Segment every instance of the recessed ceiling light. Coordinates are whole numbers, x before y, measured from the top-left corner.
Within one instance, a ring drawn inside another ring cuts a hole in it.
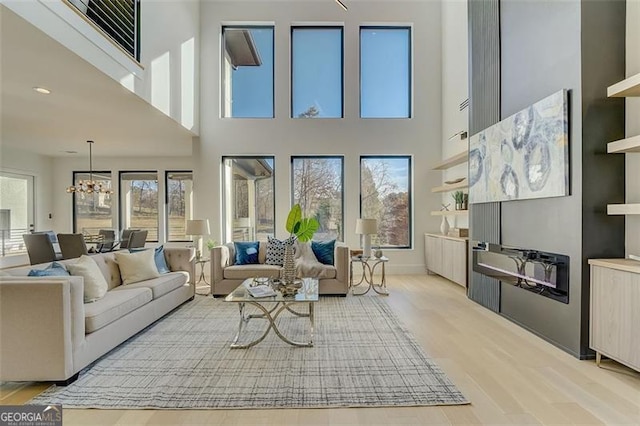
[[[50,90],[43,87],[41,87],[35,86],[37,87],[33,87],[33,90],[39,93],[44,94],[50,94],[51,92]]]

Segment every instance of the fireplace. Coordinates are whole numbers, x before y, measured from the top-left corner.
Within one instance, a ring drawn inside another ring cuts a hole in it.
[[[477,272],[497,279],[523,289],[566,304],[569,296],[569,256],[530,249],[517,248],[482,242],[475,242],[473,249],[473,270]]]

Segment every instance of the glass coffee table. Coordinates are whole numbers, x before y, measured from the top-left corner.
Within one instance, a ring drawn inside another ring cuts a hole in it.
[[[301,279],[301,286],[294,295],[285,296],[278,290],[274,296],[255,297],[250,294],[249,288],[263,280],[251,278],[246,280],[225,298],[225,302],[236,302],[239,308],[240,318],[238,331],[230,347],[234,349],[244,349],[249,348],[263,341],[272,328],[280,339],[291,345],[301,347],[313,347],[314,322],[314,305],[318,300],[318,279],[307,278]],[[277,326],[276,321],[279,315],[286,311],[298,317],[309,318],[310,333],[308,342],[300,342],[292,340],[283,335]],[[262,335],[253,341],[246,343],[239,343],[244,327],[252,319],[268,319],[268,326]],[[255,307],[263,313],[257,314],[247,314],[244,309],[247,304]],[[300,312],[292,308],[292,306],[308,304],[308,312]]]

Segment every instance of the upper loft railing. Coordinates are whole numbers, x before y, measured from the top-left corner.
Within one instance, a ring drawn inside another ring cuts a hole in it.
[[[140,0],[69,0],[67,1],[82,13],[97,26],[103,30],[105,34],[132,56],[137,61],[139,61],[139,22]]]

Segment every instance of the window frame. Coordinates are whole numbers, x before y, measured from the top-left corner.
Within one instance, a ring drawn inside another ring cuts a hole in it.
[[[293,206],[295,202],[294,185],[294,159],[339,159],[341,162],[340,166],[341,180],[341,231],[342,235],[338,235],[336,238],[337,241],[345,241],[345,155],[292,155],[290,158],[290,206]]]
[[[37,200],[36,193],[39,176],[24,171],[5,169],[0,169],[1,176],[13,179],[24,179],[27,183],[27,195],[26,193],[27,206],[26,210],[27,216],[27,228],[23,229],[10,226],[8,236],[5,234],[4,244],[11,244],[14,239],[10,232],[15,229],[19,231],[18,235],[15,239],[17,244],[23,248],[8,254],[5,250],[5,247],[0,247],[0,259],[6,259],[15,256],[27,255],[27,250],[23,243],[22,234],[30,233],[37,229]]]
[[[221,48],[220,55],[220,77],[219,81],[220,103],[220,113],[219,115],[221,119],[267,120],[276,118],[276,92],[275,88],[276,82],[276,75],[275,71],[276,65],[276,27],[274,23],[267,23],[263,24],[257,23],[244,25],[241,23],[223,24],[220,27],[220,44]],[[271,90],[272,94],[271,117],[245,117],[225,116],[225,99],[226,95],[225,86],[225,78],[227,77],[225,71],[225,56],[226,52],[225,43],[225,28],[234,29],[271,29],[272,59],[271,75],[272,79]]]
[[[123,212],[122,209],[124,204],[122,198],[123,194],[122,187],[122,175],[130,173],[155,173],[158,178],[159,178],[159,172],[156,170],[120,170],[118,173],[118,229],[120,233],[124,230]],[[161,212],[160,202],[160,198],[161,192],[159,187],[157,191],[158,192],[157,215],[158,219],[157,232],[158,239],[153,240],[149,238],[145,241],[153,243],[159,242],[160,237],[161,223],[160,210]],[[158,185],[160,184],[160,180],[156,179],[158,181]]]
[[[227,209],[227,201],[225,193],[226,180],[224,170],[225,166],[225,161],[229,159],[246,159],[250,160],[269,159],[273,159],[273,173],[272,177],[273,183],[273,212],[274,222],[273,237],[275,237],[277,233],[277,224],[276,197],[277,193],[276,180],[276,155],[223,155],[221,158],[221,172],[222,176],[220,180],[221,188],[220,194],[221,196],[221,204],[222,212],[221,216],[222,220],[222,238],[224,242],[230,242],[234,240],[224,241],[227,237],[227,232],[228,234],[226,213]]]
[[[359,119],[380,119],[387,120],[391,119],[404,120],[414,118],[413,103],[413,56],[413,26],[409,24],[399,25],[359,25],[359,32],[358,46],[359,50],[359,60],[358,64],[359,68]],[[407,74],[408,88],[407,98],[408,106],[408,115],[405,117],[363,117],[362,112],[362,96],[363,92],[362,81],[362,29],[367,30],[383,30],[387,29],[408,30],[408,76]]]
[[[362,199],[362,182],[363,160],[370,159],[406,159],[408,162],[408,182],[407,191],[408,195],[407,199],[408,203],[408,234],[409,240],[407,246],[380,246],[381,249],[392,250],[412,250],[414,245],[414,236],[413,232],[414,228],[413,199],[413,156],[406,154],[399,154],[395,155],[360,155],[359,168],[359,217],[362,217],[362,210],[363,206]]]
[[[76,175],[81,174],[85,174],[89,175],[90,173],[97,174],[109,174],[111,181],[111,188],[115,187],[113,180],[113,174],[111,170],[95,171],[97,170],[89,171],[79,171],[74,170],[72,173],[72,180],[71,185],[76,186]],[[75,192],[71,194],[72,196],[72,227],[73,233],[78,233],[77,222],[77,214],[76,210],[77,204],[76,198],[77,194]],[[113,211],[113,203],[111,209],[111,214],[112,226],[114,229],[117,228],[117,224],[115,223]],[[119,203],[119,197],[117,201]]]
[[[165,242],[192,242],[192,240],[187,238],[185,239],[170,239],[170,228],[169,205],[169,174],[178,173],[190,173],[192,177],[191,181],[193,187],[193,170],[165,170],[164,193],[165,217]],[[193,217],[189,218],[185,216],[185,220],[193,219]]]
[[[289,41],[290,45],[290,63],[289,72],[290,100],[289,104],[290,110],[289,116],[293,119],[302,119],[299,117],[294,116],[294,62],[293,33],[295,29],[305,29],[318,30],[327,29],[340,30],[340,76],[341,80],[340,84],[341,96],[341,106],[340,117],[317,117],[321,119],[345,119],[345,114],[344,99],[345,95],[344,58],[344,25],[290,25],[290,37]]]

